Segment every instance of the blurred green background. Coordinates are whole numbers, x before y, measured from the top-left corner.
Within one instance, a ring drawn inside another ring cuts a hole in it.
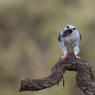
[[[61,51],[58,45],[57,38],[59,29],[63,26],[68,23],[73,24],[79,28],[81,32],[82,36],[81,47],[81,57],[87,59],[89,63],[93,66],[94,69],[95,65],[95,14],[95,1],[93,0],[0,0],[0,95],[83,95],[79,88],[75,88],[75,72],[66,72],[65,77],[65,87],[62,87],[62,83],[61,81],[59,86],[55,86],[51,88],[43,90],[36,92],[18,92],[20,85],[20,80],[24,77],[28,77],[34,79],[42,78],[43,77],[48,76],[53,65],[55,64],[58,57],[61,56]]]

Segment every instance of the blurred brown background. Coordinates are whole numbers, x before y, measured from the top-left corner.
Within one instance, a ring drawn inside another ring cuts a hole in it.
[[[64,25],[68,23],[73,24],[79,28],[81,32],[82,36],[81,47],[81,57],[86,58],[93,67],[94,69],[95,63],[95,31],[95,0],[0,0],[0,95],[83,95],[79,88],[75,88],[75,72],[67,72],[65,75],[65,86],[63,89],[62,85],[62,81],[59,86],[55,86],[51,88],[36,92],[21,92],[23,93],[18,92],[19,87],[20,85],[20,81],[24,76],[37,79],[40,78],[47,76],[50,72],[51,68],[56,62],[57,58],[61,55],[61,51],[58,45],[57,38],[58,32],[60,28]]]

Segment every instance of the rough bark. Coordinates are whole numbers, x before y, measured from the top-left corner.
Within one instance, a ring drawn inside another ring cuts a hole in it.
[[[80,59],[76,59],[75,55],[73,54],[69,54],[67,58],[64,60],[58,59],[56,63],[52,69],[52,70],[51,74],[47,77],[41,79],[37,79],[31,80],[33,79],[26,79],[28,78],[21,80],[21,86],[19,91],[36,91],[51,87],[54,85],[57,85],[63,78],[63,87],[64,85],[64,76],[63,76],[67,69],[69,71],[73,71],[77,72],[76,75],[76,86],[80,88],[84,93],[86,95],[95,95],[95,79],[94,72],[92,68],[88,63],[86,60]]]

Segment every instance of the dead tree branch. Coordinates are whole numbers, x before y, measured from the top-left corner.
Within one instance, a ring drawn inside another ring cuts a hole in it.
[[[76,74],[76,86],[80,88],[84,93],[86,95],[95,95],[95,79],[94,72],[92,68],[87,62],[88,61],[86,61],[82,59],[76,59],[74,55],[75,54],[69,54],[67,58],[64,60],[58,59],[57,63],[56,63],[52,69],[52,71],[50,75],[48,77],[40,79],[33,79],[35,80],[27,79],[27,78],[23,80],[21,80],[21,86],[19,91],[36,91],[51,87],[54,85],[57,85],[61,80],[62,78],[63,80],[63,86],[64,84],[64,78],[63,76],[67,69],[69,71],[74,71],[78,72]]]

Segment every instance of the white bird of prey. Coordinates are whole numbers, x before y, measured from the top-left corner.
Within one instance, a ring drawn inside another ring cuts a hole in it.
[[[80,45],[81,35],[79,30],[73,25],[68,24],[64,26],[60,31],[58,37],[58,41],[60,46],[62,50],[63,55],[60,57],[63,59],[67,57],[68,53],[74,53],[77,59],[80,59],[79,55],[80,49]]]

